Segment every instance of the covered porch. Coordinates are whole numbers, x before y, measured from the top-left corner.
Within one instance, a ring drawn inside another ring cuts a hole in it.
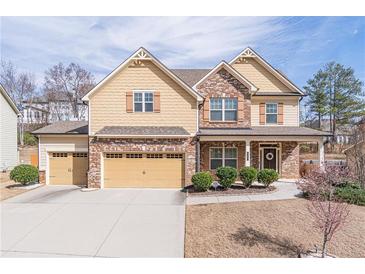
[[[251,166],[260,169],[269,168],[274,169],[279,173],[281,178],[288,179],[295,179],[299,178],[300,161],[299,158],[299,146],[301,142],[315,142],[319,145],[318,156],[320,166],[323,166],[325,161],[324,148],[325,137],[322,132],[306,128],[297,128],[297,135],[282,135],[289,131],[287,127],[260,127],[260,130],[250,129],[201,129],[198,135],[197,149],[198,153],[198,161],[197,171],[204,171],[209,170],[214,173],[215,169],[219,166],[231,166],[239,169],[245,166]],[[305,129],[305,131],[300,131],[301,129]],[[266,128],[266,132],[262,129]]]

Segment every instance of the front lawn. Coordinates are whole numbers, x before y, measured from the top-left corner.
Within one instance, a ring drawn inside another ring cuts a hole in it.
[[[311,224],[311,218],[306,207],[307,201],[303,199],[296,199],[292,200],[247,202],[187,206],[186,217],[185,257],[296,257],[298,249],[313,249],[315,244],[321,244],[320,234],[313,230]],[[343,229],[338,232],[329,246],[329,252],[339,257],[365,257],[365,207],[356,206],[352,205],[349,218]]]

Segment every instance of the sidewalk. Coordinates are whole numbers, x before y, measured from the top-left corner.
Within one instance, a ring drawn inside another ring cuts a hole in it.
[[[297,188],[294,181],[278,181],[273,184],[278,189],[275,191],[270,193],[260,194],[249,194],[229,196],[230,195],[214,196],[193,196],[191,195],[186,198],[186,205],[193,205],[215,203],[240,202],[243,201],[258,201],[273,200],[277,200],[294,199],[299,197],[301,192]]]

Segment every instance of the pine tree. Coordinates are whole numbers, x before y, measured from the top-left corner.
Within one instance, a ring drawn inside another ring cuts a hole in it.
[[[355,77],[353,68],[345,68],[343,65],[333,62],[326,64],[326,65],[314,75],[313,79],[307,81],[308,86],[304,87],[309,97],[307,104],[310,108],[311,112],[315,113],[319,120],[320,121],[323,116],[328,116],[330,121],[330,130],[333,135],[336,135],[338,126],[351,123],[359,117],[365,115],[365,104],[363,87],[363,83]]]
[[[326,94],[325,89],[325,83],[322,70],[321,70],[314,75],[313,79],[307,80],[307,84],[304,88],[308,96],[308,100],[305,106],[309,107],[310,112],[314,113],[314,115],[318,122],[318,128],[321,128],[322,124],[321,123],[323,118],[328,112],[328,103]]]

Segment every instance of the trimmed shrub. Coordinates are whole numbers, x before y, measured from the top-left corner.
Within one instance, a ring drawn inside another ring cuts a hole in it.
[[[262,184],[266,187],[267,187],[273,183],[274,181],[278,180],[279,176],[277,172],[275,170],[271,169],[263,169],[258,172],[257,177],[258,182]]]
[[[237,171],[235,168],[231,167],[220,167],[216,169],[216,174],[220,181],[220,185],[225,189],[230,187],[235,181],[237,177]]]
[[[38,140],[37,137],[32,134],[28,132],[25,132],[23,137],[24,145],[34,146],[38,144]]]
[[[345,186],[341,187],[337,187],[335,191],[335,196],[341,200],[348,203],[363,206],[365,206],[365,189],[362,189],[359,185],[355,184],[348,184]]]
[[[210,172],[198,172],[192,176],[192,183],[194,187],[197,191],[206,191],[211,187],[213,180],[213,178]]]
[[[248,189],[257,178],[257,170],[253,167],[242,167],[239,172],[239,176],[243,184]]]
[[[35,182],[38,180],[38,169],[35,167],[31,165],[22,164],[17,166],[10,172],[10,179],[15,181],[24,185]]]

